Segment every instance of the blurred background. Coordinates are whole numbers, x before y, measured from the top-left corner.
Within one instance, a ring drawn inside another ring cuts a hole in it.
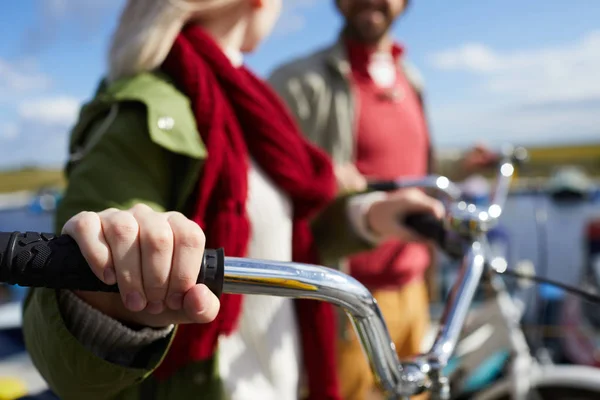
[[[536,273],[579,286],[587,274],[600,274],[600,263],[595,262],[597,222],[600,218],[598,183],[600,172],[600,1],[583,0],[549,0],[461,1],[431,0],[414,2],[394,28],[395,37],[405,44],[407,55],[423,74],[433,138],[441,157],[455,159],[459,151],[479,141],[495,147],[507,142],[528,148],[531,162],[518,171],[502,226],[507,238],[506,255],[511,265],[534,266]],[[90,98],[104,72],[104,58],[108,42],[123,1],[119,0],[25,0],[6,2],[0,13],[0,230],[20,230],[53,231],[53,212],[64,184],[62,168],[66,158],[69,131],[83,102]],[[279,64],[333,42],[342,24],[330,0],[284,0],[284,11],[273,36],[246,62],[264,77]],[[551,323],[560,325],[560,308],[564,300],[562,292],[542,287],[527,296],[530,325],[540,324],[540,301]],[[18,307],[24,291],[0,286],[0,328],[9,331],[20,324]],[[18,335],[0,339],[0,376],[23,365]],[[432,302],[441,304],[455,273],[443,263],[432,277]],[[486,177],[475,177],[466,183],[475,195],[486,196]],[[571,353],[570,362],[597,363],[597,359],[584,361]],[[33,376],[28,383],[44,386]],[[594,332],[589,340],[598,343]]]

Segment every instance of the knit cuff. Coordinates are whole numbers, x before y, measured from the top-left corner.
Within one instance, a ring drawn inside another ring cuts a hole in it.
[[[137,355],[150,345],[169,336],[173,330],[173,325],[158,329],[147,327],[138,330],[134,330],[111,318],[94,308],[70,291],[61,289],[58,293],[59,307],[67,328],[84,347],[98,357],[110,362],[125,366],[132,366]]]
[[[383,240],[369,229],[366,216],[372,204],[387,198],[387,194],[384,192],[370,192],[368,193],[352,196],[347,203],[347,212],[349,220],[357,235],[373,245],[377,245]]]

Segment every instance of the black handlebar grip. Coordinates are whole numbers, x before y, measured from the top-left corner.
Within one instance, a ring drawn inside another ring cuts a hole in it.
[[[414,213],[416,214],[411,214],[405,217],[404,222],[405,225],[425,238],[433,240],[436,244],[442,248],[444,248],[446,240],[446,231],[442,221],[433,215],[428,213]]]
[[[13,285],[102,292],[118,292],[118,285],[107,285],[97,278],[88,265],[74,239],[67,235],[56,236],[52,234],[31,232],[23,233],[17,232],[9,233],[0,231],[0,283],[7,283]],[[224,273],[224,253],[222,249],[214,250],[206,249],[197,283],[204,283],[218,298],[221,294],[223,289]]]
[[[392,180],[386,180],[382,181],[373,181],[368,183],[367,186],[369,190],[378,191],[384,191],[386,192],[393,191],[399,188],[397,182]]]
[[[447,231],[444,225],[443,221],[430,214],[424,213],[417,213],[406,216],[403,222],[408,227],[418,233],[425,238],[433,240],[437,245],[441,249],[450,257],[458,260],[464,257],[465,253],[465,248],[463,240],[455,240],[457,239],[456,235],[451,235],[451,232]]]

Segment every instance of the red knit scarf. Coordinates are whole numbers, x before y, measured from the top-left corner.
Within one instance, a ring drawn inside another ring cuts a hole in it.
[[[162,68],[190,100],[200,134],[208,152],[208,156],[202,168],[197,194],[196,206],[191,218],[203,228],[206,234],[208,248],[224,247],[227,256],[246,256],[250,235],[250,227],[246,207],[250,155],[277,186],[286,192],[293,204],[293,259],[300,262],[319,263],[308,221],[334,198],[335,192],[335,180],[331,164],[327,155],[304,139],[294,121],[277,95],[262,81],[244,67],[234,67],[213,39],[197,26],[187,26],[178,37]],[[322,302],[297,299],[296,308],[311,399],[339,399],[335,360],[335,320],[332,306]],[[224,294],[221,298],[221,310],[213,323],[179,326],[170,351],[156,372],[156,377],[165,378],[186,364],[211,357],[216,352],[219,335],[228,334],[235,330],[241,311],[243,296]]]

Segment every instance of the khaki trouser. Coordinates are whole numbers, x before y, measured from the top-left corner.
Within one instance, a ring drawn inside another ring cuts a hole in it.
[[[422,349],[422,343],[430,324],[429,306],[426,282],[420,281],[402,287],[398,290],[381,290],[373,293],[383,314],[392,339],[395,343],[398,355],[401,359],[419,354]],[[375,387],[375,381],[363,352],[359,341],[348,320],[342,339],[338,341],[338,364],[341,389],[344,400],[369,400],[382,398]],[[428,397],[422,395],[413,397],[413,399],[423,399]]]

